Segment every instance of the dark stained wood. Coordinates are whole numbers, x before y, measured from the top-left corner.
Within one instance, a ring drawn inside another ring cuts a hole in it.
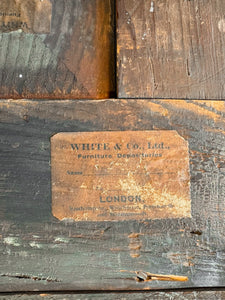
[[[119,100],[107,100],[52,101],[4,100],[0,101],[0,146],[1,158],[0,181],[0,213],[1,217],[0,254],[0,292],[7,291],[93,290],[141,290],[171,288],[224,286],[225,270],[224,239],[225,153],[225,109],[223,101]],[[115,130],[176,130],[189,144],[191,184],[192,218],[110,222],[73,222],[69,220],[59,221],[52,216],[51,207],[50,142],[50,137],[57,132],[98,131],[113,131]],[[185,282],[171,281],[160,281],[136,282],[134,271],[141,271],[157,274],[187,276],[190,280]]]
[[[72,99],[81,98],[105,98],[109,97],[113,94],[115,89],[114,70],[114,22],[113,1],[109,0],[52,0],[52,21],[51,32],[48,34],[33,34],[16,31],[7,33],[0,34],[0,40],[1,44],[0,53],[0,98],[40,98],[57,99],[68,98]]]
[[[157,292],[135,293],[126,293],[90,294],[53,294],[43,293],[39,295],[33,295],[29,294],[29,295],[24,294],[14,295],[9,295],[1,296],[0,294],[0,299],[4,299],[15,300],[19,299],[22,300],[28,300],[26,299],[32,300],[41,299],[50,300],[55,299],[66,300],[75,299],[79,300],[100,299],[126,300],[141,300],[146,299],[157,300],[161,299],[170,300],[191,300],[195,299],[202,300],[221,300],[225,299],[225,291],[192,291],[188,292],[178,291],[173,292]]]
[[[206,99],[225,99],[224,79],[225,73],[225,22],[224,18],[225,4],[224,0],[195,0],[191,1],[185,0],[168,0],[153,1],[117,0],[118,29],[118,93],[120,98],[149,98]]]

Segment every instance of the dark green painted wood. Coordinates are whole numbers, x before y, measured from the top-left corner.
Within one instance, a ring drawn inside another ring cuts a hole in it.
[[[155,288],[176,288],[189,287],[224,286],[225,271],[224,238],[224,221],[225,163],[224,158],[225,146],[225,110],[223,102],[139,100],[112,100],[97,101],[46,101],[2,100],[0,104],[0,144],[1,158],[0,181],[0,213],[1,217],[0,256],[0,291],[93,290],[141,290]],[[175,219],[114,222],[60,222],[51,215],[50,138],[56,132],[75,131],[132,130],[175,130],[189,142],[191,181],[192,219]],[[134,274],[129,272],[139,270],[160,274],[184,275],[190,278],[188,282],[168,282],[164,281],[136,282]],[[136,250],[136,257],[131,256],[134,243],[138,246]],[[135,233],[132,238],[131,233]]]
[[[16,31],[8,33],[4,33],[0,34],[0,98],[39,98],[56,99],[103,98],[110,97],[115,90],[115,76],[114,67],[115,63],[114,54],[114,21],[113,2],[110,0],[51,0],[52,4],[51,32],[48,34],[33,34]]]
[[[50,294],[30,295],[32,294],[27,295],[25,294],[0,296],[0,300],[18,300],[16,299],[25,300],[32,300],[41,299],[50,300],[54,299],[59,300],[66,300],[75,299],[79,300],[100,299],[126,300],[141,300],[145,299],[158,300],[160,299],[165,300],[181,300],[179,299],[186,300],[221,300],[225,299],[225,291],[191,291],[187,292],[179,291],[174,292],[159,292],[137,293],[128,293],[96,294],[62,294]]]

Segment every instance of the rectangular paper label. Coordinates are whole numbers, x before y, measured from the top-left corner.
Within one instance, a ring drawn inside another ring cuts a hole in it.
[[[52,197],[52,205],[53,215],[59,219],[71,218],[77,221],[100,221],[133,220],[191,217],[190,184],[188,143],[174,131],[127,131],[123,132],[94,132],[60,133],[51,138]]]
[[[50,0],[0,0],[0,32],[9,32],[19,30],[30,33],[50,33],[51,27],[52,9],[52,5]]]

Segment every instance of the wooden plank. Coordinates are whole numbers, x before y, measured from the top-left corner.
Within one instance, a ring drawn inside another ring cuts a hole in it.
[[[164,0],[156,1],[151,1],[117,0],[118,28],[118,92],[120,98],[146,98],[223,99],[225,98],[224,82],[225,68],[225,41],[224,37],[225,31],[225,23],[224,19],[225,3],[223,0],[195,0],[191,1],[175,0],[168,1]]]
[[[111,96],[115,89],[114,76],[114,33],[113,25],[114,21],[113,4],[111,0],[78,1],[76,0],[52,0],[52,15],[48,15],[51,20],[51,29],[50,33],[29,33],[25,32],[20,29],[0,34],[1,47],[0,52],[0,98],[46,98],[50,99],[77,98],[106,98]],[[29,8],[31,12],[36,13],[35,8]]]
[[[225,111],[224,102],[217,101],[151,100],[112,100],[49,101],[5,100],[0,101],[0,144],[1,158],[0,181],[0,208],[1,222],[0,251],[0,291],[22,291],[97,290],[141,290],[171,288],[224,286],[225,271],[224,264],[224,223],[225,163],[224,159],[225,121]],[[174,130],[189,143],[192,217],[188,218],[109,222],[73,222],[69,220],[60,221],[53,217],[51,207],[50,137],[57,132],[108,131],[120,131],[123,130]],[[159,280],[137,281],[135,271],[142,271],[157,274],[187,276],[190,281],[165,281]]]
[[[150,299],[156,300],[160,299],[171,300],[176,300],[180,299],[185,300],[191,300],[195,299],[202,300],[221,300],[225,299],[225,292],[223,291],[176,291],[174,292],[156,292],[134,293],[114,293],[92,294],[94,293],[88,294],[52,294],[44,293],[37,295],[28,294],[8,295],[2,296],[0,294],[0,299],[7,299],[14,300],[18,299],[22,300],[47,299],[45,300],[58,299],[63,300],[76,299],[82,300],[97,299],[103,299],[124,300],[128,300],[130,299],[135,300]]]

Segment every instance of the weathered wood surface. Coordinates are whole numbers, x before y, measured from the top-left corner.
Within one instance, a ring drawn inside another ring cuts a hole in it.
[[[225,229],[224,220],[225,207],[224,203],[225,183],[225,111],[224,102],[213,101],[125,100],[53,101],[1,100],[0,105],[0,144],[1,158],[0,181],[0,205],[1,225],[0,248],[0,291],[5,291],[96,290],[138,290],[170,288],[224,286],[225,273],[224,236]],[[106,130],[176,130],[189,144],[191,184],[192,218],[113,222],[79,222],[59,221],[52,216],[51,207],[50,144],[50,137],[57,132],[86,131],[103,131]],[[189,278],[188,282],[166,281],[136,282],[134,273],[129,272],[138,270],[159,274],[183,275]]]
[[[32,300],[41,299],[50,300],[55,299],[66,300],[75,299],[79,300],[100,299],[127,300],[144,300],[142,299],[160,300],[158,299],[167,300],[221,300],[225,299],[225,291],[188,291],[184,292],[180,291],[175,291],[173,292],[155,292],[133,293],[118,293],[88,294],[52,294],[44,293],[37,295],[28,294],[8,295],[0,295],[1,300],[5,299],[14,300],[20,299],[21,300],[28,300],[26,299]]]
[[[52,0],[52,7],[51,30],[50,34],[36,34],[20,32],[20,30],[0,34],[0,98],[37,98],[59,99],[66,98],[109,98],[115,89],[114,62],[114,16],[113,1],[109,0]]]
[[[224,17],[225,3],[223,0],[195,0],[191,1],[175,0],[165,1],[167,0],[153,1],[117,0],[118,28],[118,90],[120,98],[156,98],[211,99],[225,99],[224,81],[225,71],[225,21]]]

